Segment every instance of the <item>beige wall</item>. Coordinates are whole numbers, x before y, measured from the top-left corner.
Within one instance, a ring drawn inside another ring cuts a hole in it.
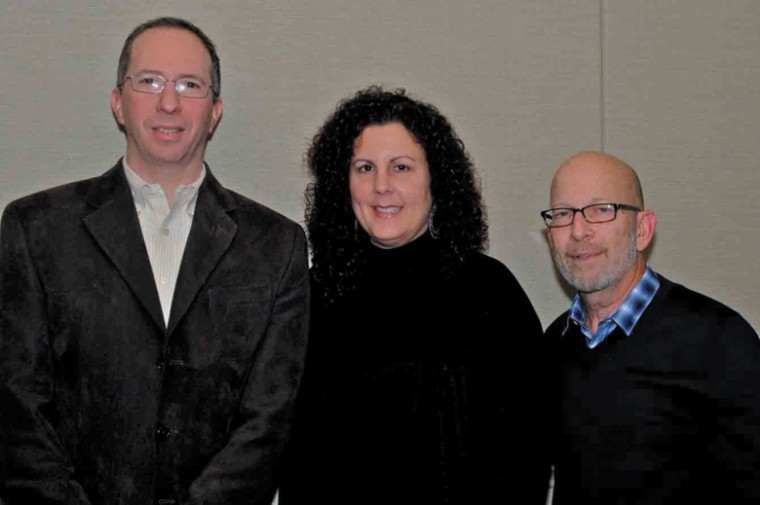
[[[760,211],[755,198],[760,176],[760,0],[476,0],[465,2],[428,0],[222,1],[51,1],[5,0],[0,11],[0,146],[4,159],[0,180],[0,208],[20,195],[76,179],[97,175],[112,165],[125,147],[108,108],[118,54],[125,36],[138,22],[160,15],[179,15],[198,23],[217,43],[222,60],[225,116],[206,157],[222,182],[302,222],[302,190],[307,180],[301,159],[308,141],[338,99],[371,82],[405,88],[436,105],[452,120],[470,150],[480,174],[490,217],[492,254],[510,266],[532,298],[545,326],[569,303],[552,267],[537,212],[547,205],[549,180],[558,163],[578,150],[603,148],[631,162],[642,175],[648,206],[657,210],[660,222],[651,261],[663,274],[733,305],[760,329],[760,270],[755,266],[760,244]]]

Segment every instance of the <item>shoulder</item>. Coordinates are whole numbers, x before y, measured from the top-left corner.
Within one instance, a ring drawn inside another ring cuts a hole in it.
[[[280,213],[268,207],[245,196],[231,190],[226,190],[230,197],[235,203],[235,213],[240,219],[247,220],[254,220],[261,224],[265,224],[293,229],[298,228],[302,228],[294,221]]]
[[[520,317],[525,321],[529,319],[532,323],[524,323],[528,325],[534,323],[540,329],[537,316],[528,296],[515,276],[505,264],[498,260],[484,254],[478,253],[467,258],[455,275],[455,290],[465,298],[465,303],[481,305],[504,317]]]
[[[259,265],[264,257],[269,265],[296,265],[298,270],[303,272],[303,277],[307,277],[306,271],[308,263],[306,235],[302,227],[294,221],[275,211],[253,200],[234,191],[218,186],[211,191],[221,205],[221,209],[214,204],[210,205],[223,211],[236,228],[235,239],[228,253],[231,257],[236,256],[252,259]],[[208,209],[208,200],[199,194],[198,206],[202,206]]]
[[[477,253],[468,257],[462,264],[457,275],[469,282],[480,284],[484,283],[488,284],[499,283],[497,284],[507,283],[519,285],[517,279],[504,263],[490,256],[481,253]]]
[[[748,322],[736,311],[719,301],[673,282],[658,273],[661,283],[659,291],[637,325],[634,331],[651,333],[653,339],[658,340],[657,335],[668,335],[668,341],[678,348],[690,348],[701,349],[713,357],[724,352],[727,347],[735,350],[744,349],[760,359],[760,341],[756,332]]]
[[[82,208],[88,195],[101,176],[92,178],[69,183],[34,193],[20,198],[13,201],[6,206],[5,213],[16,215],[25,220],[29,219],[33,220],[51,213],[59,213]]]
[[[242,230],[250,228],[265,233],[283,234],[289,236],[295,236],[298,241],[305,241],[305,235],[302,228],[299,224],[278,212],[235,191],[223,187],[212,175],[200,190],[215,199]],[[199,206],[202,200],[199,194]]]
[[[121,180],[120,171],[120,162],[106,172],[98,176],[65,184],[34,193],[15,200],[8,204],[3,213],[3,222],[17,220],[30,227],[35,227],[39,233],[43,233],[47,230],[62,231],[60,227],[74,223],[78,223],[80,218],[92,211],[90,203],[94,194],[101,199],[106,193],[111,194],[116,192]],[[125,179],[121,190],[128,191]]]
[[[750,326],[738,312],[719,301],[674,282],[659,274],[661,286],[655,298],[661,302],[657,305],[653,304],[652,309],[663,317],[672,317],[682,319],[686,325],[689,321],[693,324],[703,325],[707,323],[712,324],[724,324],[728,322]]]
[[[545,332],[546,335],[553,338],[558,338],[561,334],[565,327],[567,323],[567,319],[569,314],[569,310],[564,312],[555,319],[547,328]]]

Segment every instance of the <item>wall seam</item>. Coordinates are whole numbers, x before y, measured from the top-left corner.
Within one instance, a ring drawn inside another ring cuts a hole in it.
[[[605,37],[606,33],[605,6],[606,0],[599,0],[599,49],[600,61],[599,84],[599,91],[600,137],[600,151],[606,152],[607,137],[606,120],[606,91],[605,87],[606,83],[605,75],[606,65]]]

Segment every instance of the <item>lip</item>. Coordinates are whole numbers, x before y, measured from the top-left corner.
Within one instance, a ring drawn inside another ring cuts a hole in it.
[[[180,126],[166,125],[159,125],[157,126],[152,126],[151,130],[159,139],[167,141],[173,141],[177,140],[184,131],[184,128]]]
[[[403,207],[401,206],[372,206],[372,209],[375,215],[379,216],[381,218],[390,218],[394,217],[399,214]]]
[[[591,261],[598,257],[602,255],[604,251],[598,250],[600,251],[592,251],[570,252],[565,255],[571,260],[575,262],[582,262]]]

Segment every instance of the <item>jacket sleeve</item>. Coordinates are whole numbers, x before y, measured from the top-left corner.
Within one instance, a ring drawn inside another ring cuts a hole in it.
[[[47,325],[46,299],[30,249],[30,241],[12,203],[4,212],[0,229],[0,404],[3,410],[0,420],[5,444],[6,471],[5,483],[1,491],[7,505],[31,503],[62,504],[73,505],[90,503],[82,487],[74,478],[75,470],[53,423],[52,398],[56,391]]]
[[[231,504],[270,505],[276,490],[275,474],[289,433],[294,399],[302,375],[308,330],[309,302],[309,283],[305,235],[297,226],[291,251],[272,305],[267,332],[247,382],[239,413],[240,421],[225,447],[215,455],[199,476],[190,484],[188,505]]]

